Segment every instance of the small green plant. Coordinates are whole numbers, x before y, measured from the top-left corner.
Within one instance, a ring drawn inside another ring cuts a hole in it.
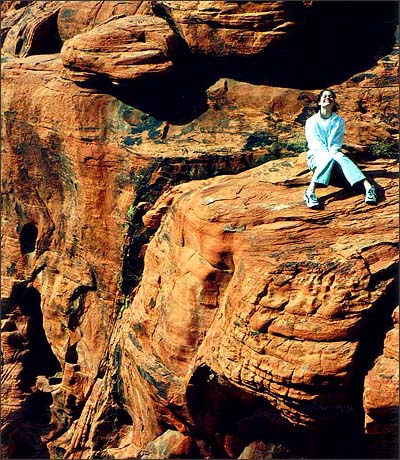
[[[14,275],[15,274],[17,270],[16,269],[16,262],[12,261],[10,265],[11,266],[8,266],[6,270],[7,270],[7,275],[10,276]]]
[[[136,206],[132,205],[131,205],[127,212],[127,220],[129,220],[129,221],[134,217],[136,210]]]
[[[297,139],[286,141],[282,141],[283,146],[289,151],[292,152],[299,154],[306,151],[308,149],[306,140],[297,138]]]
[[[264,131],[257,131],[248,136],[244,147],[243,150],[252,150],[258,148],[260,148],[271,145],[273,142],[277,142],[275,136],[272,136],[268,133]]]
[[[298,136],[294,138],[286,140],[284,139],[279,139],[275,136],[263,131],[257,131],[247,137],[246,143],[242,150],[251,150],[264,148],[267,154],[266,161],[272,160],[286,156],[291,156],[294,154],[299,154],[307,150],[307,143],[305,138]]]
[[[124,298],[123,303],[119,305],[118,316],[118,318],[121,318],[124,311],[128,309],[130,305],[130,299],[129,295],[125,295]]]
[[[369,147],[369,151],[371,155],[375,158],[394,158],[392,159],[398,158],[399,154],[399,143],[391,138],[383,138],[378,140],[375,144],[373,144]]]
[[[280,157],[282,149],[282,146],[280,142],[278,141],[273,141],[271,145],[268,148],[268,150],[270,154],[270,159],[277,159]]]

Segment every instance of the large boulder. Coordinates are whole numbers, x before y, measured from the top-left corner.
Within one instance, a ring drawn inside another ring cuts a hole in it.
[[[69,77],[75,81],[84,81],[96,78],[109,79],[113,81],[124,80],[132,80],[166,74],[173,66],[172,59],[179,56],[178,47],[180,42],[179,37],[175,34],[164,20],[156,17],[135,15],[116,19],[96,27],[85,33],[80,34],[67,41],[62,48],[61,56],[64,65],[69,71]]]

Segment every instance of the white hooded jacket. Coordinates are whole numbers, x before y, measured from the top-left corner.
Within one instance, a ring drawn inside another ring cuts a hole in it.
[[[312,116],[306,121],[305,132],[309,150],[307,156],[309,160],[321,153],[325,154],[329,153],[332,157],[341,150],[343,144],[345,131],[345,123],[343,119],[334,112],[328,119],[323,119],[318,112]]]

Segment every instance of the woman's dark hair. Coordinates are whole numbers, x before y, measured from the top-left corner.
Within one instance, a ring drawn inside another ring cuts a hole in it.
[[[336,101],[336,93],[332,90],[328,88],[325,88],[327,89],[323,89],[318,95],[317,100],[318,107],[317,109],[317,113],[320,109],[319,104],[321,100],[322,96],[324,92],[330,92],[332,95],[334,99],[334,104],[332,110],[333,112],[337,112],[339,110],[339,106]]]

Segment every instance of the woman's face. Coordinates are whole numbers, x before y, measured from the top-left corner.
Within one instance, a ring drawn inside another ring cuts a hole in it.
[[[318,104],[319,104],[321,108],[326,108],[332,110],[333,107],[335,102],[335,98],[333,94],[329,91],[324,91],[321,96]]]

